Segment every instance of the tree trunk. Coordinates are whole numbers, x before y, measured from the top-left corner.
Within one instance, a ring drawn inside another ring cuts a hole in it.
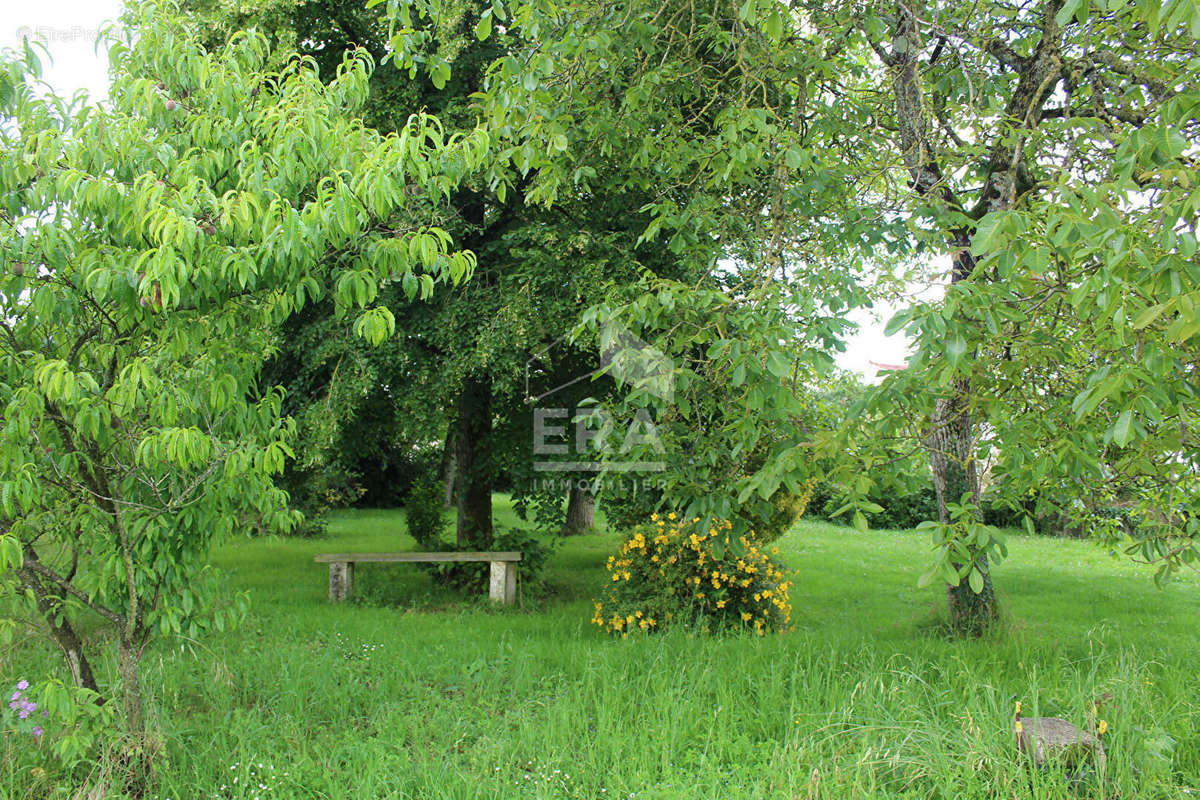
[[[458,549],[485,549],[491,545],[493,535],[491,496],[492,490],[491,468],[486,459],[488,439],[492,430],[491,393],[490,382],[469,377],[465,382],[459,396],[455,440],[456,468],[457,542]]]
[[[126,722],[126,732],[136,739],[141,737],[144,732],[144,719],[142,690],[140,682],[140,654],[138,645],[122,637],[119,643],[118,656],[118,667],[122,685],[122,705]]]
[[[893,30],[893,45],[890,53],[873,45],[890,71],[895,105],[899,151],[916,193],[944,210],[965,211],[947,182],[939,154],[939,145],[924,88],[924,55],[928,42],[923,20],[909,3],[897,1]],[[1060,79],[1062,63],[1059,47],[1060,30],[1055,17],[1063,4],[1062,0],[1048,0],[1043,8],[1042,35],[1032,56],[1016,63],[1018,78],[991,148],[987,174],[976,211],[981,213],[1014,208],[1027,170],[1023,160],[1025,136],[1039,123],[1045,103]],[[964,376],[955,381],[949,396],[937,399],[933,416],[933,430],[928,443],[941,522],[948,522],[947,503],[958,503],[965,492],[978,501],[979,485],[974,458],[975,426],[970,414],[970,380]],[[998,616],[992,581],[985,556],[975,559],[985,579],[981,592],[975,594],[966,580],[947,588],[951,627],[959,632],[978,636],[989,629]],[[946,231],[953,261],[951,283],[973,280],[975,262],[970,252],[973,229],[958,227]]]
[[[455,484],[457,473],[457,462],[455,430],[456,423],[452,423],[448,428],[443,451],[443,455],[440,472],[444,490],[444,508],[451,508],[455,507]]]
[[[570,486],[564,531],[565,535],[574,535],[590,530],[594,524],[594,511],[595,507],[594,498],[589,488],[580,488],[580,482],[574,481]]]
[[[96,693],[98,703],[103,703],[90,663],[84,651],[82,643],[59,604],[52,597],[51,592],[39,576],[27,567],[18,572],[23,587],[32,592],[36,606],[48,625],[52,637],[63,653],[75,684],[80,687],[88,689]],[[30,549],[25,551],[29,558]]]
[[[975,454],[974,426],[968,406],[969,380],[960,379],[953,382],[951,396],[937,400],[933,417],[933,428],[927,444],[932,466],[940,522],[944,524],[951,522],[947,503],[960,503],[965,493],[971,503],[978,503],[980,490]],[[981,555],[975,560],[983,574],[983,587],[979,593],[974,592],[966,578],[955,585],[947,584],[946,589],[951,629],[960,634],[978,636],[986,633],[998,617],[995,595],[986,555]],[[959,570],[963,565],[957,562],[954,567]],[[973,555],[976,549],[969,545]]]

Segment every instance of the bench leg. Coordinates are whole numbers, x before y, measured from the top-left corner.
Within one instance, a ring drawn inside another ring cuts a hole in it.
[[[329,597],[331,601],[336,602],[344,601],[351,591],[353,580],[354,562],[329,562]]]
[[[489,595],[491,600],[507,605],[515,603],[516,581],[516,571],[517,567],[515,562],[491,561],[490,566],[490,574]]]

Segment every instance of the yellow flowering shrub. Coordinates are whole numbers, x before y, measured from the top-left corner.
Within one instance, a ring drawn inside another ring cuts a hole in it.
[[[652,515],[648,526],[639,526],[622,543],[617,553],[607,560],[608,578],[602,599],[595,601],[592,622],[608,633],[625,635],[631,632],[660,630],[672,624],[690,624],[705,632],[725,630],[751,630],[758,634],[789,629],[791,611],[789,592],[791,586],[780,569],[753,536],[741,537],[741,555],[737,555],[731,546],[731,524],[725,520],[703,531],[698,519],[680,520],[674,512],[662,517]]]

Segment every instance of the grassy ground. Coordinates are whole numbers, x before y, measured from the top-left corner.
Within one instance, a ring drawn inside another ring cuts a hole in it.
[[[325,601],[327,569],[311,561],[316,552],[409,549],[400,512],[358,511],[337,515],[325,540],[243,540],[220,549],[215,560],[253,600],[253,614],[243,628],[196,643],[161,645],[147,659],[147,686],[165,747],[158,796],[165,798],[701,798],[1047,798],[1102,795],[1094,783],[1073,790],[1066,775],[1028,772],[1015,755],[1009,718],[1016,698],[1032,713],[1085,721],[1088,701],[1107,691],[1109,773],[1103,796],[1128,798],[1191,797],[1200,795],[1200,675],[1197,670],[1199,580],[1190,575],[1160,591],[1145,572],[1078,542],[1013,536],[1010,558],[994,572],[1006,612],[1007,631],[994,641],[948,641],[938,631],[939,592],[914,588],[928,548],[923,538],[910,532],[858,532],[804,521],[781,542],[783,560],[796,571],[794,633],[767,637],[691,638],[682,632],[614,641],[587,624],[615,536],[593,535],[571,539],[551,558],[546,596],[503,611],[438,590],[412,565],[365,565],[357,576],[357,602],[335,607]],[[45,669],[52,654],[30,646],[0,658],[0,686]],[[0,797],[31,797],[18,751],[0,754]],[[514,521],[502,499],[500,521]]]

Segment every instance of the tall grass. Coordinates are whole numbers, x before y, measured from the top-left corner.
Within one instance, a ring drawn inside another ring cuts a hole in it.
[[[327,604],[325,567],[311,561],[316,552],[409,549],[401,512],[358,511],[339,514],[323,540],[244,540],[223,547],[215,557],[235,588],[249,590],[255,609],[244,628],[198,642],[163,642],[148,659],[147,684],[164,746],[155,793],[164,798],[801,798],[942,798],[1189,797],[1200,788],[1200,677],[1197,670],[1199,580],[1190,575],[1159,591],[1143,571],[1078,542],[1013,536],[1010,560],[995,571],[1006,614],[1006,632],[985,641],[949,641],[939,629],[940,592],[914,588],[928,548],[922,536],[885,530],[863,534],[826,524],[802,522],[781,543],[784,561],[795,570],[795,631],[780,636],[691,637],[685,631],[607,639],[587,623],[615,536],[599,534],[568,539],[549,562],[546,593],[513,609],[491,608],[483,598],[462,599],[436,588],[412,565],[364,565],[357,576],[358,603]],[[1073,786],[1065,773],[1030,771],[1015,752],[1010,721],[1014,700],[1023,699],[1026,712],[1086,721],[1089,700],[1110,692],[1107,780]],[[32,677],[58,667],[50,651],[29,643],[0,659],[0,678]],[[34,797],[19,750],[0,754],[0,797]]]

